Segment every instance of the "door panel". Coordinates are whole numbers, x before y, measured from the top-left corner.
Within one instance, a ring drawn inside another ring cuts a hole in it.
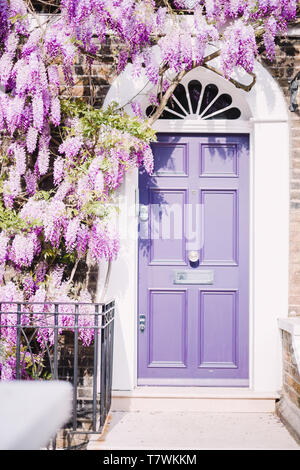
[[[200,360],[199,367],[218,368],[237,368],[236,354],[237,336],[236,323],[236,306],[237,300],[236,295],[236,291],[223,291],[200,291],[200,312],[199,327],[200,325],[199,338]]]
[[[184,143],[181,144],[160,142],[160,144],[153,144],[153,154],[155,160],[159,159],[160,164],[156,167],[154,171],[154,175],[167,177],[168,176],[188,176],[188,145]]]
[[[201,251],[201,263],[209,265],[237,265],[237,259],[238,226],[237,217],[237,202],[238,196],[236,190],[203,190],[201,193],[201,202],[203,206],[204,219],[203,223],[204,241],[203,247]]]
[[[151,241],[150,252],[150,264],[171,264],[185,263],[185,232],[184,227],[186,200],[186,190],[160,189],[150,189],[149,194],[150,216],[150,237]]]
[[[150,298],[149,319],[149,362],[148,367],[186,367],[187,320],[186,297],[186,290],[175,291],[173,290],[155,291],[149,291]],[[165,342],[169,335],[171,324],[172,326],[172,340],[166,348]]]
[[[161,134],[153,147],[155,162],[152,177],[141,171],[139,178],[140,204],[139,239],[139,303],[138,360],[138,384],[143,385],[169,385],[248,386],[249,366],[249,154],[249,139],[247,135],[217,135]]]
[[[229,144],[202,144],[200,151],[200,176],[213,177],[238,177],[238,166],[237,145],[235,144],[227,145]]]

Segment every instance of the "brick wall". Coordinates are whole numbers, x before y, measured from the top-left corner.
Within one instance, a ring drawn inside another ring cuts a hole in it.
[[[300,372],[297,365],[291,334],[286,331],[282,331],[282,345],[283,377],[282,396],[276,407],[276,411],[278,415],[299,444],[300,446]]]
[[[289,112],[290,124],[290,222],[290,237],[289,260],[289,315],[300,315],[300,90],[299,88],[298,99],[299,109],[295,112]],[[276,51],[276,60],[271,64],[266,61],[263,61],[265,65],[273,76],[278,82],[285,96],[288,107],[290,102],[289,89],[289,80],[293,78],[300,70],[300,37],[295,36],[278,40]]]
[[[299,108],[294,112],[289,111],[290,127],[290,205],[289,222],[290,226],[289,249],[289,316],[300,316],[300,88],[299,86],[298,101]],[[282,389],[282,399],[278,405],[277,410],[278,414],[296,438],[300,439],[298,422],[300,415],[300,373],[297,367],[294,354],[291,335],[287,332],[283,330],[282,335],[283,386]],[[278,40],[275,62],[271,64],[266,61],[263,62],[273,76],[278,82],[284,94],[288,106],[290,105],[289,82],[300,70],[300,35]],[[294,404],[298,412],[292,411]]]
[[[75,67],[75,85],[72,89],[72,95],[76,97],[83,97],[87,102],[91,102],[91,95],[94,95],[93,105],[99,107],[102,105],[112,83],[117,75],[117,57],[114,53],[113,55],[114,43],[108,36],[105,43],[101,47],[100,53],[101,59],[100,61],[95,60],[91,68],[91,74],[89,74],[89,68],[83,56],[79,58],[77,65]]]
[[[289,281],[289,316],[300,315],[300,86],[299,88],[298,99],[299,109],[295,112],[289,112],[290,126],[290,213]],[[112,53],[113,44],[108,41],[102,48],[102,57],[101,64],[93,64],[91,82],[88,77],[86,67],[80,62],[76,67],[76,71],[79,81],[75,89],[76,96],[84,96],[87,100],[90,95],[90,84],[95,88],[95,106],[101,106],[112,82],[117,74],[116,60]],[[270,63],[262,56],[262,62],[276,80],[283,91],[288,107],[290,103],[289,88],[289,82],[300,70],[300,35],[277,40],[276,57],[274,62]],[[289,398],[300,409],[300,377],[293,359],[293,354],[290,334],[283,332],[283,394]]]
[[[299,109],[295,112],[289,112],[291,135],[290,164],[290,256],[289,263],[290,267],[289,272],[289,309],[290,315],[300,315],[300,86],[299,89],[298,97]],[[95,99],[94,106],[101,106],[109,89],[111,84],[117,76],[117,61],[112,52],[114,46],[111,42],[107,37],[107,43],[102,46],[101,53],[101,63],[94,63],[92,67],[92,75],[90,80],[87,71],[87,66],[83,64],[83,57],[76,67],[76,72],[78,79],[74,92],[75,96],[83,96],[88,100],[90,96],[91,84],[94,89]],[[270,63],[266,60],[262,59],[264,65],[278,82],[286,98],[287,106],[289,106],[290,97],[289,94],[289,80],[293,78],[300,69],[300,36],[287,37],[277,40],[276,56],[275,61]]]
[[[300,408],[300,372],[297,367],[293,348],[292,343],[292,339],[291,335],[287,331],[283,331],[282,339],[283,349],[283,392],[296,406]]]

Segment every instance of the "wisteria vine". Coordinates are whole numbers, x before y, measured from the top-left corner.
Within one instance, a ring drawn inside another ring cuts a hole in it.
[[[2,380],[15,378],[15,353],[17,316],[9,313],[17,309],[13,302],[38,302],[24,309],[23,321],[33,322],[32,327],[40,324],[47,317],[50,326],[53,320],[48,302],[59,302],[61,326],[74,326],[74,307],[65,303],[79,301],[82,322],[94,322],[88,306],[82,306],[94,300],[84,281],[76,282],[76,269],[79,265],[84,270],[87,262],[97,264],[103,259],[114,260],[119,250],[117,227],[117,206],[114,202],[114,194],[121,184],[127,170],[144,165],[145,171],[152,172],[153,157],[149,143],[156,134],[140,120],[128,116],[112,107],[105,111],[93,108],[81,101],[63,99],[60,93],[61,82],[72,83],[73,68],[77,52],[68,29],[64,30],[60,21],[51,25],[45,30],[41,27],[32,28],[26,3],[21,0],[0,1],[0,29],[1,33],[0,52],[0,113],[1,163],[0,186],[0,300],[2,304],[1,324],[8,327],[1,330],[0,351],[0,371]],[[45,345],[54,343],[50,327],[40,329],[37,338],[41,351],[45,351]],[[93,338],[93,329],[79,329],[79,336],[84,344],[89,345]]]
[[[222,74],[229,79],[237,66],[252,74],[259,43],[263,43],[269,60],[274,59],[276,34],[286,32],[289,21],[296,20],[297,0],[65,0],[50,2],[57,6],[58,15],[44,18],[36,14],[31,0],[0,0],[0,138],[1,160],[0,189],[0,302],[12,302],[6,308],[15,308],[13,302],[40,302],[40,311],[49,313],[46,302],[93,301],[84,281],[76,282],[77,270],[89,261],[98,264],[102,259],[111,260],[116,258],[119,248],[114,195],[130,168],[143,166],[150,174],[154,166],[150,143],[155,137],[149,125],[162,113],[164,103],[174,90],[179,77],[191,69],[208,63],[213,57],[219,57]],[[162,99],[155,116],[145,122],[138,102],[131,102],[135,117],[130,117],[114,106],[106,110],[93,108],[82,100],[65,99],[62,94],[62,84],[72,90],[74,83],[74,66],[79,55],[85,57],[89,67],[94,60],[101,60],[101,48],[109,36],[114,38],[119,73],[131,62],[133,79],[144,73],[154,87],[159,87]],[[3,329],[0,347],[0,372],[4,380],[13,378],[13,350],[16,340],[15,328]],[[0,322],[15,325],[16,316],[5,315],[4,303]],[[38,338],[41,345],[53,340],[45,328]],[[62,323],[72,324],[73,312],[65,310]],[[91,344],[92,332],[88,338],[82,329],[81,338],[84,344]],[[214,54],[206,55],[211,41],[216,45]],[[32,311],[23,313],[36,320],[39,313]]]

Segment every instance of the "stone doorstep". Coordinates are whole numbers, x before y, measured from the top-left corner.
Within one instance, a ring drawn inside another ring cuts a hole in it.
[[[273,392],[257,392],[250,389],[226,388],[192,387],[151,387],[138,387],[131,391],[113,391],[111,411],[190,411],[213,412],[275,412],[275,403],[280,397],[279,393]]]

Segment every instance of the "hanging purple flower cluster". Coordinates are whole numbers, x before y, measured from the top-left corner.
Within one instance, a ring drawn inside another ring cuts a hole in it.
[[[113,220],[114,206],[108,204],[113,193],[122,183],[126,172],[131,168],[140,166],[142,164],[150,174],[153,169],[153,155],[149,144],[131,135],[127,132],[121,131],[103,124],[99,131],[100,139],[98,144],[92,147],[92,143],[83,138],[81,127],[76,119],[69,122],[69,132],[59,148],[62,157],[55,160],[53,182],[57,190],[53,200],[57,204],[61,193],[64,200],[67,205],[73,204],[76,209],[76,216],[71,219],[65,218],[61,215],[66,211],[62,201],[60,201],[62,213],[59,218],[63,232],[62,237],[68,252],[75,250],[82,255],[89,249],[93,259],[98,262],[104,257],[108,260],[116,258],[119,248],[116,224]],[[53,211],[47,207],[47,218],[52,219],[52,212],[56,217],[60,210],[57,206]],[[60,230],[57,226],[53,233],[60,234]],[[90,210],[97,208],[92,215]],[[109,138],[111,144],[107,144]],[[93,155],[91,159],[91,147]],[[105,211],[106,217],[102,216]]]
[[[175,14],[170,22],[170,11],[163,7],[156,8],[155,0],[93,0],[88,2],[84,0],[62,0],[62,11],[65,21],[75,37],[83,44],[87,51],[95,53],[98,48],[90,31],[95,30],[101,44],[111,31],[118,37],[122,46],[119,52],[119,72],[124,69],[129,60],[133,63],[133,76],[139,76],[143,64],[147,78],[154,84],[158,83],[160,71],[159,63],[176,72],[182,69],[191,69],[194,60],[198,65],[203,62],[208,41],[221,41],[221,62],[225,76],[230,76],[235,66],[240,66],[250,73],[253,69],[254,61],[257,53],[255,33],[261,29],[265,30],[263,37],[267,55],[271,59],[274,54],[274,42],[276,34],[286,29],[288,22],[294,19],[296,14],[297,0],[177,0],[173,2],[174,8],[188,10],[194,13],[194,22],[188,21],[189,17]],[[162,35],[157,44],[160,51],[156,54],[151,47],[151,37]]]
[[[27,369],[28,365],[36,365],[42,363],[46,348],[54,344],[54,305],[46,302],[47,293],[44,286],[40,286],[32,296],[34,280],[29,276],[24,283],[24,289],[23,294],[12,281],[0,287],[0,296],[2,301],[1,314],[0,363],[0,376],[2,381],[12,380],[16,379],[17,361],[15,351],[17,343],[17,313],[17,306],[16,302],[24,302],[26,298],[26,293],[30,292],[33,304],[23,304],[20,321],[23,327],[37,328],[36,333],[36,339],[40,346],[40,350],[36,353],[29,352],[27,349],[21,350],[19,368],[22,379],[30,379],[31,377]],[[62,281],[63,268],[56,268],[50,277],[48,290],[52,293],[54,301],[59,302],[58,311],[58,334],[62,332],[64,327],[68,327],[69,330],[74,331],[75,323],[75,305],[63,302],[70,302],[67,283]],[[94,334],[93,324],[94,312],[90,294],[86,290],[82,290],[78,298],[78,327],[79,338],[84,346],[89,346],[93,340]]]
[[[59,302],[60,327],[74,327],[74,306],[60,304],[74,301],[90,303],[93,297],[83,287],[74,298],[74,286],[70,273],[75,263],[88,257],[97,264],[104,258],[111,261],[117,257],[119,246],[115,206],[111,205],[114,191],[120,186],[128,169],[144,164],[149,172],[153,167],[153,157],[149,144],[150,138],[138,138],[126,128],[126,117],[124,117],[124,129],[105,124],[97,131],[97,144],[94,135],[88,138],[79,118],[70,118],[61,109],[60,83],[73,84],[73,66],[78,49],[72,25],[68,25],[65,19],[73,10],[83,40],[80,46],[92,53],[97,51],[92,42],[91,27],[95,26],[99,37],[106,32],[106,27],[119,28],[119,34],[127,40],[133,31],[136,48],[148,41],[152,23],[145,22],[146,10],[141,6],[138,17],[131,21],[130,9],[135,11],[135,2],[129,2],[125,19],[120,13],[117,20],[107,13],[101,24],[101,2],[97,2],[100,21],[97,25],[89,22],[89,16],[96,11],[92,2],[67,2],[61,19],[52,22],[45,30],[41,27],[32,27],[25,2],[21,0],[0,0],[0,142],[2,158],[0,216],[1,223],[0,240],[0,301],[13,303],[2,305],[1,323],[8,326],[2,330],[0,342],[0,375],[2,380],[14,378],[16,359],[13,351],[16,346],[16,316],[7,312],[17,309],[14,302],[38,302],[22,315],[22,323],[32,321],[34,325],[43,326],[36,337],[43,351],[46,343],[53,344],[53,312],[46,302]],[[79,336],[83,344],[89,345],[93,338],[93,329],[79,328]],[[93,316],[83,315],[79,317],[79,327],[92,326]],[[79,313],[89,313],[89,306],[79,305]],[[134,120],[134,127],[145,127],[141,121]],[[53,142],[53,132],[59,136],[60,143]]]
[[[252,73],[257,50],[257,36],[263,38],[268,59],[274,58],[276,34],[286,30],[288,22],[296,17],[297,0],[176,0],[170,10],[156,6],[155,0],[60,0],[61,14],[47,23],[32,20],[24,0],[0,0],[0,141],[2,161],[0,192],[2,199],[0,205],[0,301],[36,301],[42,304],[31,312],[36,322],[44,322],[43,312],[49,313],[50,323],[54,320],[44,302],[58,300],[67,302],[72,300],[72,279],[68,279],[67,269],[77,261],[89,258],[98,264],[101,259],[113,260],[117,256],[119,249],[114,193],[121,185],[128,170],[142,165],[149,174],[153,169],[153,155],[149,144],[155,132],[147,132],[141,120],[142,112],[137,100],[131,105],[138,118],[130,121],[130,117],[116,113],[111,121],[106,113],[87,108],[72,114],[61,96],[60,82],[71,88],[74,83],[73,70],[77,54],[88,54],[88,64],[97,56],[107,36],[112,33],[118,42],[119,72],[131,61],[133,77],[139,77],[143,69],[151,84],[160,85],[163,93],[173,84],[164,77],[164,71],[179,72],[203,64],[211,41],[218,45],[223,74],[229,78],[237,65]],[[12,378],[13,356],[8,354],[4,365],[0,357],[1,377]],[[74,325],[74,312],[71,307],[61,306],[63,315],[60,326]],[[50,328],[42,328],[37,341],[52,343],[54,334]],[[11,350],[15,344],[16,338],[12,328],[5,339]],[[83,328],[80,334],[84,344],[89,344],[92,338]],[[76,297],[90,302],[90,294],[84,290]],[[178,15],[178,9],[189,10],[193,15]],[[3,321],[16,322],[16,318],[7,316]],[[152,47],[154,40],[158,47]]]
[[[73,26],[77,25],[83,40],[84,47],[93,50],[92,39],[88,34],[89,27],[97,25],[93,15],[98,14],[98,32],[108,26],[118,30],[124,41],[132,40],[138,47],[148,42],[154,19],[148,20],[148,14],[154,3],[149,1],[137,5],[136,1],[112,2],[116,6],[114,16],[105,9],[105,1],[91,2],[62,2],[62,18],[55,21],[44,31],[41,27],[31,29],[25,3],[21,0],[1,1],[0,83],[6,92],[0,92],[0,136],[10,139],[3,181],[2,198],[6,210],[13,209],[19,211],[19,216],[25,224],[20,233],[3,232],[1,248],[7,252],[1,256],[1,266],[6,262],[13,263],[15,270],[30,267],[41,253],[45,244],[49,244],[54,249],[64,249],[68,254],[77,250],[83,258],[91,246],[96,247],[93,236],[97,237],[97,251],[91,255],[99,262],[101,252],[107,259],[115,258],[118,250],[118,242],[111,243],[104,238],[111,235],[103,218],[90,215],[88,204],[107,202],[112,192],[120,185],[127,170],[144,162],[140,152],[145,151],[145,162],[147,170],[151,172],[153,166],[151,149],[148,144],[127,133],[103,126],[102,137],[106,134],[114,142],[107,147],[101,142],[95,147],[82,135],[80,121],[75,119],[64,123],[69,130],[59,148],[55,158],[51,157],[51,125],[58,127],[61,122],[60,81],[60,66],[64,77],[70,79],[77,49],[75,44]],[[40,196],[40,183],[53,170],[54,195],[45,199]],[[99,247],[100,238],[103,242],[103,248]]]

